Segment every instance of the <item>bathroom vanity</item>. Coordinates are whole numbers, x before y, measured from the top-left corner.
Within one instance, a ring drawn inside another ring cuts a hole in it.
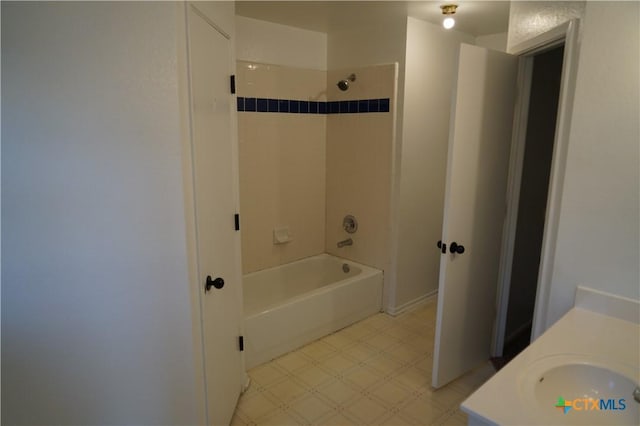
[[[461,409],[468,414],[468,424],[473,425],[498,425],[531,424],[550,425],[554,424],[573,425],[640,424],[640,403],[634,397],[634,392],[640,383],[640,302],[604,293],[583,287],[578,287],[574,307],[562,318],[461,404]]]

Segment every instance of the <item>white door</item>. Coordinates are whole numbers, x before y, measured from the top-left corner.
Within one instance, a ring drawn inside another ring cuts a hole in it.
[[[432,386],[437,388],[445,385],[489,358],[493,326],[503,225],[506,208],[506,193],[515,97],[518,59],[511,55],[474,46],[463,44],[460,50],[457,81],[453,103],[449,141],[442,242],[447,250],[441,256]]]
[[[195,191],[198,261],[200,283],[206,381],[207,415],[210,424],[221,425],[230,423],[242,386],[242,363],[238,345],[242,315],[240,269],[238,254],[239,236],[234,227],[234,216],[236,209],[236,201],[234,181],[234,163],[231,117],[234,99],[230,93],[230,78],[234,65],[231,60],[231,42],[190,7],[189,12],[189,49],[192,107],[193,152]],[[208,276],[211,282],[210,291],[205,291]]]

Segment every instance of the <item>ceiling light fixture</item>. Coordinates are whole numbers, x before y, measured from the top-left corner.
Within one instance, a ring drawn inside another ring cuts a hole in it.
[[[443,25],[445,29],[450,29],[454,27],[455,23],[453,16],[456,12],[458,6],[455,4],[444,5],[440,6],[440,7],[445,18],[443,21]]]

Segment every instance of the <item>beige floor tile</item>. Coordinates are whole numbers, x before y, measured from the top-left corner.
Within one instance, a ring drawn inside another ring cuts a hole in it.
[[[394,413],[389,416],[378,421],[379,426],[400,426],[415,425],[419,425],[420,423],[412,419],[407,418],[402,416],[402,414],[398,413]]]
[[[262,386],[269,385],[275,381],[282,380],[284,376],[282,370],[278,369],[273,362],[270,362],[251,369],[248,373],[252,381]]]
[[[385,333],[379,333],[367,339],[366,344],[380,350],[386,349],[394,346],[399,344],[400,340],[395,337]]]
[[[312,424],[325,417],[335,412],[332,406],[323,400],[313,395],[309,395],[297,401],[290,406],[290,409],[294,411],[308,423]]]
[[[365,389],[369,387],[378,382],[382,381],[383,375],[375,370],[366,366],[362,366],[349,371],[345,376],[345,381],[346,381],[355,385],[361,389]]]
[[[412,418],[420,424],[427,425],[432,423],[446,411],[436,403],[426,398],[418,397],[404,405],[401,409],[400,414],[404,417]]]
[[[301,348],[300,351],[309,357],[318,361],[325,359],[336,353],[336,348],[326,343],[322,340],[319,340],[312,343]]]
[[[302,368],[307,367],[312,365],[312,361],[307,357],[300,352],[296,351],[287,354],[275,360],[275,364],[280,367],[285,369],[286,371],[293,372]]]
[[[329,426],[350,426],[357,425],[351,419],[346,417],[342,414],[336,414],[336,415],[329,417],[325,419],[321,419],[316,425]]]
[[[466,414],[465,414],[458,410],[449,410],[433,423],[439,426],[466,426],[468,422]]]
[[[345,405],[348,401],[356,396],[358,392],[358,389],[352,386],[337,380],[335,380],[330,382],[326,385],[319,388],[318,392],[323,398],[327,398],[332,401],[337,405]]]
[[[318,366],[331,374],[335,376],[341,376],[347,371],[353,368],[357,365],[358,361],[355,359],[347,357],[342,354],[337,354],[322,361]]]
[[[241,414],[239,410],[236,410],[236,411],[233,416],[230,423],[230,426],[247,426],[248,424],[247,420],[244,419]]]
[[[375,421],[386,413],[387,413],[387,409],[377,402],[370,398],[366,397],[362,397],[348,405],[347,414],[351,417],[353,417],[359,421],[359,424],[368,425],[376,424]]]
[[[459,410],[459,405],[464,398],[494,374],[491,364],[486,363],[442,389],[431,389],[432,350],[436,308],[433,300],[395,317],[379,314],[323,338],[298,350],[250,370],[251,386],[242,396],[232,421],[233,425],[354,425],[360,426],[377,424],[394,426],[439,424],[446,425],[466,425],[466,415]]]
[[[432,333],[432,328],[422,320],[413,318],[412,319],[405,321],[401,323],[402,327],[403,327],[414,335],[421,336],[427,335]]]
[[[415,333],[403,327],[401,323],[397,323],[392,326],[384,330],[384,333],[396,338],[399,340],[403,340],[415,335]]]
[[[485,383],[489,379],[496,373],[495,369],[491,363],[492,362],[486,362],[480,366],[469,373],[465,375],[466,380],[472,385],[476,388]]]
[[[300,370],[295,373],[295,377],[299,379],[308,388],[316,388],[321,385],[332,379],[332,376],[328,372],[317,366],[314,366],[306,368]]]
[[[423,321],[426,324],[435,324],[436,310],[435,306],[431,307],[426,307],[422,309],[418,310],[413,313],[413,318]]]
[[[359,343],[354,345],[353,345],[344,350],[344,354],[359,361],[365,361],[372,358],[378,354],[378,350],[367,345],[363,343]]]
[[[322,341],[330,345],[338,350],[341,350],[350,345],[354,344],[354,341],[352,337],[346,333],[341,332],[343,331],[339,331],[323,338]]]
[[[489,361],[474,370],[464,375],[449,385],[450,386],[467,397],[488,380],[495,374],[495,370],[493,366]]]
[[[409,401],[413,398],[412,392],[406,387],[393,381],[387,381],[369,388],[369,394],[383,401],[389,406],[398,406]]]
[[[408,338],[401,341],[400,344],[409,346],[418,353],[427,355],[431,356],[433,352],[434,346],[434,337],[426,335],[421,335]]]
[[[398,345],[383,352],[385,354],[402,363],[405,365],[416,362],[422,357],[426,356],[417,352],[412,348],[406,345]]]
[[[425,397],[427,397],[438,403],[440,405],[447,408],[458,408],[459,404],[464,400],[466,396],[451,386],[450,385],[436,390],[431,389],[425,392]]]
[[[271,414],[278,410],[278,406],[263,394],[259,394],[250,399],[245,399],[241,398],[238,405],[241,417],[248,421],[255,421]]]
[[[388,356],[383,355],[379,355],[375,357],[366,361],[367,365],[381,373],[385,377],[389,378],[395,376],[396,372],[404,365],[402,363]]]
[[[431,374],[412,366],[409,366],[400,370],[395,374],[393,375],[393,379],[410,388],[411,390],[423,392],[425,390],[430,388],[431,378]]]
[[[293,417],[291,413],[287,412],[279,411],[277,413],[262,420],[257,425],[274,426],[288,426],[301,425],[304,423]]]
[[[353,325],[342,330],[342,332],[351,337],[357,340],[361,340],[378,332],[376,330],[370,327],[363,322],[360,322]]]
[[[263,392],[265,388],[264,387],[253,380],[252,381],[251,379],[249,387],[240,395],[241,400],[247,400]]]
[[[304,395],[306,393],[306,389],[301,385],[297,383],[292,380],[286,380],[267,387],[265,392],[274,397],[278,399],[277,400],[288,404]]]
[[[473,384],[471,380],[465,379],[464,377],[452,382],[449,386],[455,389],[460,393],[464,395],[468,396],[478,387]]]
[[[383,330],[394,324],[394,318],[387,314],[383,313],[379,315],[375,315],[370,317],[364,321],[366,325],[374,329],[379,330]]]
[[[450,418],[451,422],[447,424],[450,424],[454,426],[466,426],[468,423],[468,418],[467,414],[464,413],[460,411]]]
[[[433,368],[433,359],[431,355],[427,355],[429,356],[425,356],[419,357],[419,358],[413,365],[417,368],[418,368],[428,373],[430,377]]]

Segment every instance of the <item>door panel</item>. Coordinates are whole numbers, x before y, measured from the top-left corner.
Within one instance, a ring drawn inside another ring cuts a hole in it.
[[[189,7],[189,49],[192,107],[193,152],[195,191],[198,260],[203,328],[208,420],[210,424],[221,425],[230,423],[242,386],[242,363],[237,341],[240,331],[242,308],[240,298],[240,279],[237,252],[240,237],[234,228],[234,215],[236,208],[234,178],[231,118],[233,99],[229,87],[229,77],[234,67],[231,60],[230,41]],[[219,289],[212,287],[208,292],[204,292],[207,277],[224,279],[224,286]]]
[[[441,254],[435,348],[434,349],[433,387],[441,387],[489,358],[494,318],[503,223],[505,212],[506,194],[518,59],[514,56],[462,43],[459,57],[458,74],[451,120],[442,240],[446,245],[446,254]],[[464,254],[450,253],[453,242],[464,246]]]

